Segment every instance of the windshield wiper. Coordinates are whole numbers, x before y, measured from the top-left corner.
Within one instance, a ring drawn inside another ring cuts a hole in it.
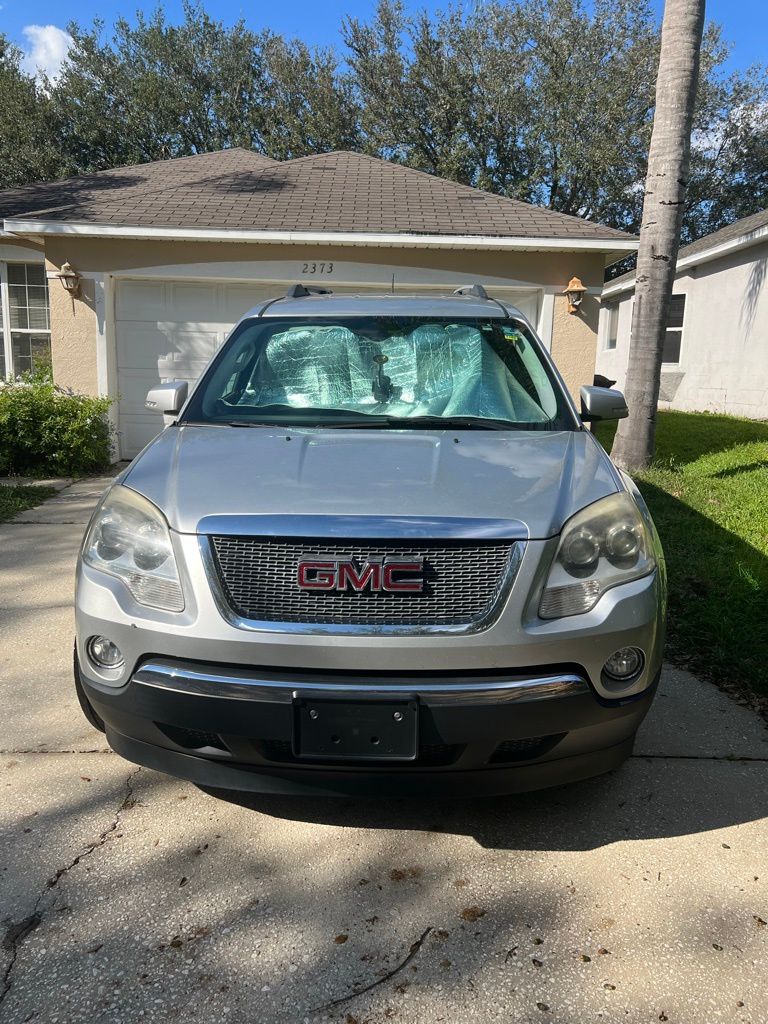
[[[433,427],[437,429],[517,430],[523,425],[510,421],[482,417],[425,415],[406,417],[377,414],[358,419],[323,422],[322,426],[357,428],[364,427],[387,427],[395,429],[403,429],[423,427]]]

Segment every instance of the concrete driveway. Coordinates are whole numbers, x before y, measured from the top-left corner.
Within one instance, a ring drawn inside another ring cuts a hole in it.
[[[0,1019],[4,1022],[220,1022],[250,1024],[281,1022],[563,1022],[766,1022],[768,1016],[768,733],[759,718],[685,672],[669,670],[633,757],[622,770],[594,781],[520,797],[471,802],[343,802],[227,797],[130,765],[112,753],[81,716],[71,684],[72,570],[84,524],[105,480],[77,484],[15,523],[0,527],[0,936]]]

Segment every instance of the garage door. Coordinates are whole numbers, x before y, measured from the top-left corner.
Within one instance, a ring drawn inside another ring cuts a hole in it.
[[[162,416],[144,409],[146,393],[158,383],[176,379],[195,382],[236,321],[254,305],[279,293],[283,285],[266,282],[255,282],[246,284],[180,281],[124,280],[117,283],[115,299],[115,324],[120,452],[122,458],[133,458],[162,428]],[[534,290],[493,289],[493,295],[513,301],[535,325],[539,292]],[[356,286],[336,288],[345,292],[377,291],[381,288]]]
[[[176,379],[195,382],[236,321],[261,300],[275,295],[275,284],[226,284],[195,282],[122,281],[118,284],[115,301],[115,333],[117,362],[120,451],[123,458],[133,458],[162,428],[162,416],[144,409],[146,393],[158,383]]]

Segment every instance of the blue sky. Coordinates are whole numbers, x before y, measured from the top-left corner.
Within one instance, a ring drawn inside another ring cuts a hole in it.
[[[98,15],[108,22],[118,15],[131,16],[137,8],[152,9],[156,0],[81,0],[75,5],[63,5],[57,0],[0,0],[0,30],[28,52],[30,68],[35,62],[51,67],[61,57],[66,38],[54,29],[65,29],[65,12],[73,12],[80,23],[88,23]],[[242,14],[253,28],[268,27],[274,31],[289,36],[300,36],[310,43],[331,44],[338,40],[338,27],[345,14],[367,18],[374,8],[374,0],[293,0],[289,3],[264,5],[261,11],[255,11],[252,5],[244,5],[238,0],[207,0],[206,5],[212,14],[226,21],[234,21]],[[766,0],[707,0],[707,17],[723,24],[726,38],[735,44],[730,63],[733,68],[744,67],[757,61],[768,62],[768,19],[766,15]],[[405,0],[411,8],[439,9],[447,6],[447,0]],[[169,0],[164,5],[170,16],[177,15],[181,7],[179,0]],[[654,0],[654,6],[661,12],[664,0]]]

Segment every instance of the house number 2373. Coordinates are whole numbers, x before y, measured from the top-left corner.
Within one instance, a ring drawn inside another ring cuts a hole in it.
[[[302,274],[307,275],[312,275],[316,274],[325,275],[329,275],[333,273],[334,269],[334,262],[306,262],[302,264]]]

